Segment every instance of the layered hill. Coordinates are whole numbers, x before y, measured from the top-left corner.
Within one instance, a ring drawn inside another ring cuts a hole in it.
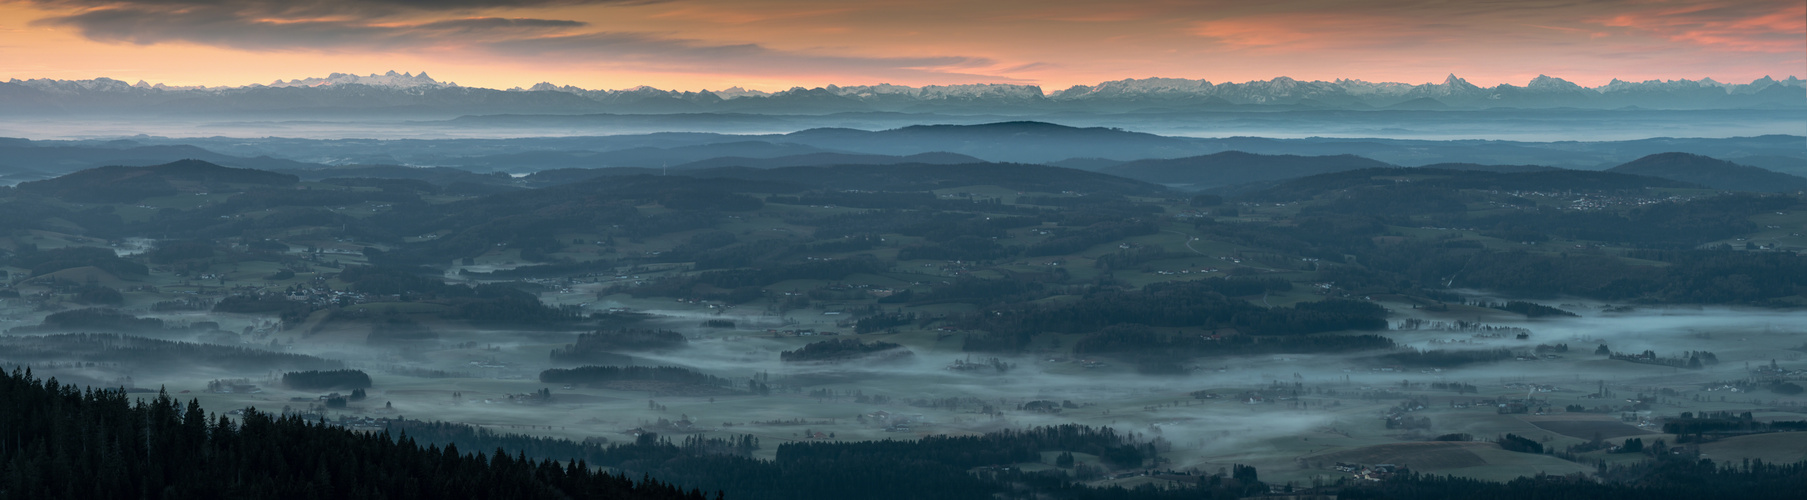
[[[1242,190],[1244,199],[1260,201],[1300,201],[1354,188],[1398,188],[1506,191],[1545,191],[1618,192],[1639,191],[1648,188],[1700,188],[1695,184],[1649,176],[1610,172],[1555,169],[1506,171],[1428,167],[1396,167],[1368,168],[1321,174],[1247,186]]]
[[[826,149],[888,155],[909,155],[927,152],[946,152],[972,156],[992,161],[1046,163],[1077,157],[1107,157],[1130,158],[1171,157],[1197,153],[1199,149],[1191,140],[1103,127],[1075,127],[1036,121],[1011,121],[974,125],[922,125],[875,131],[835,128],[805,130],[781,136],[779,140]]]
[[[1333,156],[1351,154],[1395,165],[1412,166],[1457,162],[1499,165],[1537,165],[1597,171],[1660,152],[1688,152],[1791,173],[1807,172],[1807,152],[1799,135],[1773,135],[1711,139],[1659,138],[1624,141],[1548,142],[1358,138],[1279,139],[1255,137],[1203,138],[1155,135],[1100,127],[1074,127],[1051,123],[1009,122],[867,130],[832,128],[777,134],[666,133],[478,139],[397,140],[201,137],[197,138],[135,137],[129,140],[80,140],[58,141],[0,139],[0,173],[21,181],[107,165],[154,165],[191,157],[226,166],[291,172],[340,165],[454,166],[473,171],[502,171],[519,174],[552,169],[591,169],[628,166],[658,169],[722,158],[770,159],[790,156],[817,165],[815,154],[909,156],[927,153],[951,153],[993,162],[1040,163],[1094,171],[1134,160],[1180,158],[1235,151],[1266,155]],[[923,163],[940,163],[944,160],[914,159]]]
[[[1717,189],[1740,191],[1771,192],[1793,192],[1807,190],[1807,179],[1765,169],[1699,155],[1684,153],[1662,153],[1648,156],[1608,169],[1609,172],[1651,176],[1706,186]]]
[[[296,176],[252,169],[230,168],[199,160],[182,160],[174,162],[146,167],[109,166],[80,171],[60,177],[20,184],[15,188],[21,191],[78,202],[97,202],[130,203],[153,197],[183,194],[197,194],[250,187],[276,187],[296,184],[300,180]]]
[[[768,158],[726,157],[713,158],[670,167],[674,169],[687,170],[727,167],[771,168],[810,166],[857,165],[928,164],[958,164],[983,163],[981,159],[959,154],[934,152],[914,154],[906,156],[834,153],[827,152]]]
[[[223,154],[194,145],[180,144],[144,144],[128,140],[68,142],[64,141],[34,141],[22,139],[0,138],[0,174],[27,173],[53,176],[84,169],[107,166],[139,166],[163,164],[186,159],[193,159],[226,166],[267,170],[316,168],[321,165],[264,156],[247,157]]]
[[[1183,158],[1139,160],[1105,168],[1102,172],[1132,179],[1190,189],[1202,189],[1292,178],[1342,171],[1393,166],[1386,163],[1353,155],[1315,156],[1280,155],[1264,155],[1233,151]]]
[[[1099,173],[1039,165],[999,163],[952,164],[846,165],[820,167],[790,167],[767,169],[739,168],[723,168],[700,170],[687,173],[696,177],[735,179],[791,184],[818,189],[893,191],[921,191],[970,186],[997,186],[1020,191],[1049,192],[1074,192],[1125,195],[1158,195],[1168,190],[1161,186],[1131,179]]]
[[[1523,85],[1478,86],[1452,74],[1441,82],[1415,84],[1353,80],[1303,81],[1285,77],[1239,83],[1172,78],[1125,79],[1047,92],[1035,85],[994,84],[909,86],[893,85],[830,86],[766,92],[735,88],[713,91],[674,91],[642,87],[620,90],[599,90],[542,83],[529,88],[504,90],[464,87],[436,81],[428,76],[391,73],[364,77],[343,74],[240,87],[172,87],[102,78],[90,80],[35,79],[0,82],[0,108],[13,113],[50,114],[131,111],[214,113],[330,111],[359,114],[384,113],[747,113],[758,114],[870,112],[1068,112],[1105,113],[1239,109],[1401,109],[1574,108],[1723,109],[1770,106],[1807,107],[1807,83],[1793,77],[1780,81],[1766,77],[1744,84],[1724,84],[1710,79],[1631,82],[1617,80],[1599,87],[1585,87],[1554,77],[1540,76]]]
[[[810,145],[779,141],[730,140],[721,142],[671,147],[644,146],[605,151],[585,150],[566,150],[532,151],[445,159],[442,164],[482,170],[501,170],[514,172],[566,168],[638,167],[657,168],[719,158],[772,158],[834,152],[832,150]]]

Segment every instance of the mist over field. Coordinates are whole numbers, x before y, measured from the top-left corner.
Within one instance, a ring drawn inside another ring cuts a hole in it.
[[[1807,89],[1799,75],[1807,26],[1799,1],[1511,3],[1310,2],[1228,8],[1208,2],[701,5],[693,1],[356,2],[0,0],[0,146],[0,498],[543,498],[795,500],[1562,499],[1794,499],[1807,487]]]

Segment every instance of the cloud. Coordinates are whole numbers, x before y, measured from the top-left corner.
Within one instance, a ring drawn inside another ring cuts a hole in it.
[[[589,24],[580,21],[509,18],[491,18],[471,18],[446,20],[420,24],[415,28],[431,30],[486,30],[509,29],[525,29],[532,30],[554,28],[572,28],[585,26]]]
[[[250,50],[322,50],[437,46],[454,41],[557,34],[587,25],[580,21],[480,16],[447,17],[497,8],[622,3],[608,0],[371,0],[361,1],[275,0],[25,0],[25,4],[68,12],[34,21],[34,25],[72,28],[91,40],[145,45],[182,42]],[[423,19],[423,15],[440,18]]]
[[[344,53],[428,51],[499,60],[686,73],[772,75],[812,74],[942,81],[1014,82],[1018,79],[978,74],[977,70],[997,65],[991,59],[955,56],[903,57],[869,57],[777,50],[760,44],[708,42],[664,33],[597,31],[589,23],[572,20],[479,16],[516,7],[635,3],[605,0],[377,0],[373,2],[176,0],[34,0],[37,6],[79,9],[35,21],[34,25],[72,28],[91,41],[145,45],[186,43],[251,51]]]
[[[578,21],[495,17],[448,19],[424,22],[381,22],[335,19],[253,19],[204,11],[173,13],[118,9],[102,9],[41,20],[33,24],[72,27],[91,40],[146,45],[175,42],[183,42],[255,51],[356,50],[419,48],[468,43],[477,40],[555,34],[587,25]]]
[[[831,8],[788,10],[767,8],[749,9],[738,9],[721,6],[702,7],[697,5],[677,9],[649,16],[655,18],[685,19],[718,24],[740,24],[763,23],[781,20],[791,20],[822,17],[857,12],[852,6],[838,6]]]
[[[585,33],[562,36],[511,39],[482,44],[482,50],[513,58],[540,58],[577,63],[606,64],[644,70],[685,72],[700,71],[756,75],[837,74],[884,78],[929,78],[1006,83],[1020,80],[977,73],[998,63],[986,58],[955,56],[911,57],[862,57],[775,50],[756,44],[713,44],[696,40],[669,38],[637,33]]]
[[[50,10],[74,10],[78,11],[111,10],[142,12],[192,12],[231,13],[244,16],[291,17],[347,16],[369,17],[428,12],[460,12],[480,10],[593,5],[627,5],[657,3],[657,0],[296,0],[292,1],[278,0],[22,0],[18,2]]]
[[[1795,0],[1694,3],[1659,2],[1643,8],[1591,20],[1595,24],[1651,33],[1675,41],[1712,48],[1744,52],[1777,53],[1798,53],[1807,47],[1807,5]]]
[[[1798,52],[1807,47],[1807,5],[1797,0],[1610,0],[1586,2],[1447,2],[1418,0],[1381,0],[1359,4],[1326,3],[1305,9],[1310,2],[1278,2],[1270,5],[1194,12],[1193,33],[1234,49],[1354,49],[1421,48],[1447,43],[1479,42],[1494,45],[1524,42],[1526,48],[1547,48],[1578,40],[1596,39],[1617,35],[1652,35],[1676,42],[1726,50],[1775,53]]]
[[[1194,25],[1194,34],[1211,39],[1226,47],[1240,49],[1272,49],[1297,50],[1403,48],[1449,40],[1462,30],[1443,23],[1421,22],[1411,19],[1389,16],[1352,14],[1302,14],[1270,15],[1230,18],[1199,22]]]
[[[623,75],[636,68],[725,82],[739,74],[775,87],[797,79],[931,83],[1018,82],[1000,75],[1053,79],[1047,84],[1085,82],[1153,72],[1230,79],[1305,73],[1322,77],[1415,78],[1452,72],[1518,75],[1581,68],[1568,74],[1597,80],[1605,67],[1630,68],[1648,75],[1684,64],[1693,76],[1726,71],[1769,73],[1798,67],[1807,10],[1798,0],[1485,0],[1470,2],[1415,0],[1332,1],[1146,0],[1106,3],[1077,0],[1003,0],[977,3],[948,0],[833,2],[826,0],[365,0],[0,0],[12,12],[42,11],[51,16],[32,23],[108,43],[193,45],[281,53],[296,60],[400,56],[478,64],[511,63],[548,72]],[[1651,66],[1657,57],[1679,61]]]

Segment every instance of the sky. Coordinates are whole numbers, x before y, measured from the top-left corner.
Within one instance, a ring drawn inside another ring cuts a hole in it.
[[[1479,85],[1522,84],[1543,73],[1593,87],[1613,80],[1698,79],[1743,83],[1762,76],[1807,76],[1807,0],[1672,1],[1668,0],[1205,0],[1199,1],[899,0],[0,0],[0,79],[83,79],[101,77],[175,85],[232,86],[343,73],[421,72],[466,86],[508,88],[545,82],[594,89],[646,86],[685,90],[743,88],[769,90],[830,85],[1011,83],[1040,85],[1047,90],[1128,78],[1168,77],[1237,82],[1286,76],[1303,80],[1355,79],[1412,83],[1439,82],[1452,73]]]

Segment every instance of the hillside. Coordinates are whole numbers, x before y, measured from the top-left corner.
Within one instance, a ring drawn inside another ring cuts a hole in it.
[[[455,447],[423,447],[410,440],[349,430],[290,415],[240,411],[242,421],[235,423],[218,413],[207,414],[196,399],[185,404],[163,392],[153,399],[130,398],[122,391],[59,384],[55,377],[45,381],[15,370],[0,377],[0,420],[16,433],[6,440],[0,459],[28,470],[59,470],[54,474],[12,474],[0,480],[0,490],[24,498],[207,498],[344,498],[367,494],[387,498],[594,498],[703,500],[702,494],[644,478],[638,482],[612,473],[565,467],[550,461],[511,460],[506,454],[459,453]]]
[[[1807,159],[1777,155],[1758,155],[1754,156],[1732,157],[1728,160],[1738,164],[1753,166],[1787,174],[1799,176],[1807,176]]]
[[[950,152],[995,161],[1046,163],[1077,157],[1105,157],[1128,158],[1168,157],[1196,154],[1199,150],[1192,140],[1102,127],[1081,128],[1035,121],[1015,121],[974,125],[920,125],[880,131],[869,131],[840,128],[810,129],[782,136],[785,141],[826,149],[888,155],[908,155],[929,152]]]
[[[1349,154],[1330,156],[1264,155],[1234,151],[1184,158],[1140,160],[1106,168],[1102,172],[1133,179],[1197,190],[1215,187],[1291,178],[1334,172],[1370,168],[1384,168],[1392,165]]]
[[[1559,192],[1568,191],[1609,192],[1639,191],[1648,188],[1698,188],[1693,184],[1655,177],[1618,173],[1554,169],[1517,172],[1503,172],[1425,167],[1402,168],[1388,167],[1335,172],[1273,182],[1247,185],[1243,197],[1251,200],[1274,201],[1292,201],[1310,199],[1331,192],[1363,187],[1407,185],[1417,188],[1464,190]]]
[[[25,169],[59,175],[84,169],[108,166],[141,166],[162,164],[185,159],[193,159],[230,167],[265,169],[310,169],[321,165],[264,156],[246,157],[223,154],[191,145],[143,144],[128,140],[69,142],[61,141],[34,141],[22,139],[0,138],[0,165],[6,166],[0,172],[10,173]]]
[[[768,158],[730,157],[719,157],[673,166],[672,170],[690,170],[723,167],[743,167],[767,169],[772,168],[808,166],[859,165],[930,164],[954,164],[983,163],[980,159],[960,154],[936,152],[922,153],[905,156],[834,153],[824,152]]]
[[[1651,155],[1608,169],[1612,172],[1651,176],[1702,185],[1716,189],[1763,192],[1792,192],[1807,190],[1807,179],[1791,175],[1704,156],[1685,153],[1662,153]]]
[[[79,202],[135,202],[146,198],[187,193],[204,193],[256,186],[271,187],[292,185],[300,181],[296,176],[258,170],[225,167],[204,161],[192,159],[145,167],[107,166],[80,171],[56,178],[23,183],[16,187],[21,191]]]
[[[1516,477],[1525,463],[1584,473],[1597,460],[1637,458],[1576,448],[1597,428],[1638,429],[1617,420],[1621,400],[1585,396],[1589,383],[1564,374],[1608,370],[1629,374],[1613,387],[1699,391],[1699,381],[1743,373],[1801,340],[1788,335],[1715,335],[1647,328],[1673,311],[1774,308],[1759,314],[1714,314],[1729,321],[1712,331],[1756,331],[1807,302],[1807,239],[1796,235],[1807,208],[1800,196],[1716,193],[1677,180],[1608,172],[1473,164],[1447,168],[1383,166],[1266,182],[1254,196],[1191,195],[1130,178],[1029,163],[574,169],[518,177],[450,169],[370,165],[303,172],[310,180],[201,164],[103,169],[0,192],[1,309],[19,331],[132,331],[168,340],[126,340],[118,335],[13,336],[9,361],[61,382],[196,395],[206,409],[282,408],[287,422],[311,422],[306,437],[351,446],[384,430],[420,445],[490,452],[496,479],[529,460],[583,460],[558,478],[597,468],[699,491],[725,490],[724,499],[995,498],[1228,498],[1235,476],[1124,477],[1172,488],[1117,496],[1106,477],[1239,461],[1260,463],[1276,484],[1343,472],[1329,468],[1338,460],[1445,465],[1460,477]],[[1499,414],[1492,405],[1444,409],[1443,401],[1523,397],[1525,388],[1481,383],[1506,370],[1552,374],[1525,382],[1579,385],[1582,389],[1536,393],[1551,408],[1605,408]],[[1108,428],[1121,414],[1198,416],[1164,421],[1166,436],[1260,432],[1250,446],[1169,443]],[[209,184],[209,192],[116,203],[61,203],[30,191],[84,197],[81,186]],[[294,459],[290,472],[245,473],[295,486],[369,483],[354,452],[336,466]],[[1308,404],[1370,421],[1306,443],[1289,427],[1242,427],[1242,422],[1293,418]],[[1496,444],[1425,441],[1446,434],[1490,435],[1544,428],[1552,437],[1543,447],[1580,458],[1514,452]],[[358,369],[371,386],[346,390],[267,383],[277,370]],[[99,494],[152,488],[171,475],[117,472]],[[29,432],[7,461],[53,471],[54,452],[34,452]],[[49,499],[81,495],[46,491],[29,473],[0,477],[0,485]],[[1676,338],[1689,358],[1624,340],[1634,335]],[[1616,336],[1604,355],[1592,339],[1575,339],[1565,323]],[[1054,418],[1074,423],[1060,430],[988,423]],[[1427,337],[1464,339],[1466,346],[1406,352]],[[120,448],[136,457],[166,449],[188,454],[179,442]],[[272,429],[258,413],[227,417],[242,429]],[[205,441],[230,448],[244,443],[231,432],[207,432]],[[1244,467],[1247,493],[1270,491]],[[1685,368],[1686,359],[1718,359],[1716,367]],[[493,180],[493,193],[453,187]],[[1301,373],[1277,385],[1259,373]],[[1436,401],[1406,415],[1400,401]],[[1348,386],[1391,387],[1361,398]],[[873,483],[912,495],[873,495]],[[1297,456],[1335,456],[1300,468]],[[1729,412],[1770,406],[1721,403]]]
[[[830,149],[789,143],[746,140],[724,142],[667,148],[643,147],[605,151],[581,150],[535,151],[443,159],[442,164],[477,170],[496,170],[512,172],[526,172],[565,168],[639,167],[655,168],[723,157],[773,158],[826,152]]]
[[[693,171],[687,174],[700,177],[727,178],[789,183],[820,188],[889,191],[914,191],[985,185],[994,185],[1020,191],[1102,193],[1122,195],[1157,195],[1167,191],[1162,186],[1105,174],[1050,166],[1006,163],[968,163],[955,164],[844,165],[827,167],[791,167],[768,169],[722,168]]]
[[[1452,170],[1479,171],[1507,173],[1538,172],[1564,170],[1556,167],[1536,165],[1507,165],[1464,163],[1435,163],[1437,164],[1422,165],[1421,168]]]

